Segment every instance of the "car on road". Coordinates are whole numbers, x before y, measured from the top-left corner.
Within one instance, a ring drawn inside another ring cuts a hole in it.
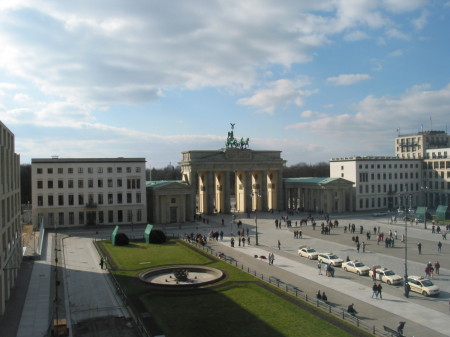
[[[372,277],[373,275],[373,268],[375,268],[376,272],[376,280],[378,280],[386,283],[389,285],[401,284],[403,281],[403,277],[399,276],[400,275],[395,274],[395,272],[387,268],[382,268],[378,265],[379,266],[374,266],[369,272],[369,276]]]
[[[305,257],[311,260],[316,260],[318,257],[318,252],[314,249],[310,247],[304,246],[300,246],[298,251],[298,255]]]
[[[388,212],[386,211],[377,211],[379,212],[375,212],[371,215],[374,217],[380,217],[387,216],[388,214]]]
[[[412,291],[419,293],[425,296],[438,296],[440,292],[439,288],[431,281],[428,279],[422,276],[409,276],[407,280],[411,290]]]
[[[318,256],[318,260],[325,264],[328,264],[334,267],[340,267],[344,261],[341,259],[336,255],[332,253],[319,253]]]
[[[350,272],[356,273],[358,275],[368,275],[370,270],[371,269],[362,263],[362,262],[355,260],[351,261],[345,262],[342,264],[342,267],[345,271]]]

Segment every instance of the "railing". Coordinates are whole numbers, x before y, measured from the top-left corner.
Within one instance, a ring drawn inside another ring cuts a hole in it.
[[[357,317],[347,313],[347,309],[342,307],[333,306],[322,300],[318,300],[315,296],[310,296],[299,288],[291,284],[287,283],[276,277],[259,273],[255,270],[241,263],[232,257],[228,256],[216,251],[209,246],[200,244],[192,240],[184,240],[200,249],[225,261],[239,269],[240,269],[258,278],[275,286],[280,289],[325,311],[343,320],[350,322],[360,328],[378,336],[391,336],[385,332],[383,328],[378,328],[374,325],[370,325],[363,321]]]

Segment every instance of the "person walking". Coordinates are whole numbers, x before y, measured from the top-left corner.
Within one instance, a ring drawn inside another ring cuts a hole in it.
[[[439,241],[437,245],[438,251],[438,253],[440,253],[442,248],[442,243]]]
[[[371,298],[374,298],[375,295],[375,298],[378,298],[378,287],[375,281],[372,288],[373,292]]]
[[[99,264],[102,270],[103,270],[104,262],[104,260],[101,256],[100,263]]]
[[[378,294],[380,298],[381,300],[382,298],[382,286],[380,282],[377,287]]]
[[[280,251],[281,248],[281,244],[279,239],[278,241],[278,248]]]
[[[417,245],[419,254],[420,256],[422,253],[422,245],[420,241]]]
[[[439,275],[440,264],[439,261],[436,261],[436,264],[435,262],[434,267],[436,275]]]
[[[323,275],[322,272],[322,265],[321,261],[318,261],[318,275]]]

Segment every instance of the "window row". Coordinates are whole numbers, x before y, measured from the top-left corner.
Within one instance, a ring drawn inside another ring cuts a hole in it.
[[[370,176],[370,180],[375,180],[375,176],[376,178],[378,180],[390,180],[395,179],[393,180],[402,179],[419,179],[419,172],[409,172],[411,173],[406,172],[404,172],[399,173],[378,173],[375,175],[375,173],[371,173]],[[369,173],[361,172],[359,175],[359,181],[362,182],[368,182],[369,180]]]
[[[48,226],[52,226],[59,225],[57,226],[72,225],[87,225],[111,223],[139,223],[143,221],[142,214],[142,209],[136,210],[115,210],[92,212],[86,212],[82,211],[78,212],[70,212],[48,213],[47,216],[47,221]],[[38,214],[39,222],[44,216],[44,214],[40,213]]]
[[[386,193],[409,192],[416,192],[420,190],[419,184],[417,183],[411,183],[409,184],[388,184],[379,185],[381,184],[375,185],[359,185],[359,192],[360,194],[367,193],[365,194],[372,193]]]
[[[73,169],[75,168],[67,168],[67,173],[69,174],[73,174],[75,170],[80,174],[84,173],[85,168],[86,172],[92,174],[93,174],[95,170],[97,173],[104,173],[104,168],[102,167],[97,167],[96,169],[92,167],[79,167],[75,169]],[[116,167],[116,173],[122,173],[124,168],[126,173],[132,173],[134,168],[130,167],[125,167],[127,168],[120,167]],[[47,174],[53,174],[54,170],[54,168],[46,168]],[[64,168],[57,168],[56,171],[59,174],[64,174]],[[43,174],[44,170],[43,168],[37,168],[36,172],[38,173],[36,174]],[[113,167],[107,167],[106,170],[107,173],[113,173]],[[140,173],[141,171],[141,167],[135,167],[134,170],[135,173]]]
[[[77,194],[79,195],[70,194],[66,196],[61,194],[56,196],[52,195],[48,195],[46,199],[46,205],[44,205],[44,196],[40,195],[37,196],[37,203],[39,207],[48,206],[83,206],[90,207],[95,206],[95,204],[101,205],[106,204],[121,204],[125,203],[130,204],[137,203],[141,203],[142,201],[141,193],[135,193],[133,198],[133,193],[125,193],[127,194],[118,193],[114,194],[109,192],[106,196],[106,201],[104,198],[104,194],[98,194],[96,201],[94,194],[89,194],[86,199],[84,194]]]
[[[89,188],[101,188],[105,187],[112,188],[114,187],[114,179],[107,179],[106,182],[102,179],[97,179],[95,182],[94,179],[86,179],[88,180],[79,179],[75,181],[72,178],[67,181],[67,188],[74,188],[76,182],[78,188],[83,188],[86,186]],[[127,189],[141,189],[141,180],[138,178],[128,178],[126,181],[126,185]],[[52,189],[55,187],[62,189],[65,185],[65,181],[61,179],[56,181],[52,180],[47,180],[47,189]],[[44,189],[44,181],[40,180],[37,180],[37,189]],[[116,181],[116,187],[123,187],[123,179],[119,178]]]
[[[408,164],[404,163],[406,164],[370,164],[370,168],[373,169],[374,169],[376,165],[377,170],[378,169],[382,168],[384,169],[388,168],[390,169],[392,168],[397,169],[397,167],[401,169],[402,168],[418,168],[419,166],[419,164],[417,163],[413,164],[413,163]],[[369,168],[369,164],[365,164],[364,166],[365,170]],[[359,169],[363,169],[363,164],[359,164]]]

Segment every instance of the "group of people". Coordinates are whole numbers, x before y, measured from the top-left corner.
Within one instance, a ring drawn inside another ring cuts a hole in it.
[[[434,274],[439,275],[440,264],[439,261],[435,261],[437,262],[433,265],[430,260],[425,268],[425,277],[428,278],[433,278],[433,276]]]
[[[381,300],[382,298],[382,287],[381,283],[378,283],[378,285],[375,281],[372,287],[373,293],[371,298],[374,298],[375,296],[376,300],[379,296]]]
[[[322,292],[319,290],[316,296],[317,299],[326,302],[328,301],[327,294],[326,296],[325,292],[320,293]]]

